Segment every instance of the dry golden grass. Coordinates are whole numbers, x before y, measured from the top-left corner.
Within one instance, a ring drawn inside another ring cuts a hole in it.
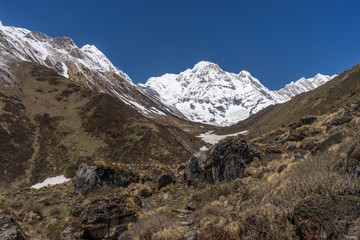
[[[174,227],[176,228],[165,229],[161,231],[156,233],[152,236],[152,240],[178,240],[184,232],[184,228],[180,227]]]
[[[176,214],[173,213],[170,208],[166,207],[161,207],[151,212],[142,214],[137,222],[133,224],[129,230],[124,233],[120,235],[119,239],[125,239],[123,240],[134,239],[152,239],[154,234],[158,233],[160,236],[165,236],[159,233],[165,231],[163,234],[169,233],[164,229],[175,229],[179,227],[176,218]]]

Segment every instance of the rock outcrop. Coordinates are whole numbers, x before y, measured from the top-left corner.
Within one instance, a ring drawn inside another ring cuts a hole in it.
[[[240,177],[243,177],[245,168],[256,158],[260,158],[261,156],[260,152],[255,145],[248,141],[235,137],[228,137],[218,143],[214,147],[211,152],[211,160],[210,164],[206,165],[204,169],[205,171],[205,179],[211,183],[228,182]]]
[[[0,209],[0,239],[3,240],[23,240],[25,239],[25,235],[24,234],[17,224],[15,222],[12,216],[4,211]]]
[[[82,164],[78,170],[73,180],[74,184],[74,190],[76,194],[80,194],[83,191],[90,192],[94,190],[99,189],[110,187],[127,187],[132,182],[137,180],[136,176],[132,175],[132,174],[121,169],[115,171],[114,169],[91,166],[84,164]]]
[[[236,137],[228,137],[216,144],[210,152],[210,157],[204,161],[204,155],[195,155],[191,158],[189,166],[190,176],[199,178],[211,183],[228,182],[240,177],[243,177],[245,168],[256,158],[261,158],[261,153],[253,143]]]
[[[84,201],[77,206],[72,210],[71,215],[79,218],[84,229],[84,239],[117,239],[118,236],[127,229],[127,225],[132,222],[135,222],[137,218],[135,210],[141,207],[135,204],[138,202],[127,196],[123,196],[119,197],[102,197]]]

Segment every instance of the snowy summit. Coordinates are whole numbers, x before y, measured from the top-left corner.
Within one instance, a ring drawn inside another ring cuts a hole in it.
[[[301,79],[295,83],[293,83],[278,91],[271,91],[261,84],[259,80],[255,78],[248,72],[244,70],[237,74],[224,71],[216,64],[205,61],[201,61],[192,68],[178,74],[165,74],[160,77],[153,77],[149,79],[143,87],[156,92],[161,100],[166,104],[175,107],[191,121],[223,126],[228,126],[236,123],[241,120],[245,119],[266,107],[270,105],[284,102],[290,100],[290,98],[302,92],[311,90],[321,85],[335,76],[327,76],[319,74],[313,78],[307,79]]]

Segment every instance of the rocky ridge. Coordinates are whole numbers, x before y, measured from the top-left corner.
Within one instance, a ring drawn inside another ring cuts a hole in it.
[[[129,76],[118,68],[114,66],[108,58],[98,49],[93,45],[85,45],[79,48],[71,38],[65,36],[52,38],[43,33],[36,31],[32,31],[22,28],[3,26],[0,22],[0,77],[0,82],[1,88],[5,86],[12,86],[18,83],[10,67],[20,61],[25,61],[40,64],[54,70],[59,74],[82,86],[98,92],[105,93],[115,96],[141,113],[147,116],[160,117],[167,114],[182,117],[182,114],[175,109],[167,106],[143,91],[133,83]]]

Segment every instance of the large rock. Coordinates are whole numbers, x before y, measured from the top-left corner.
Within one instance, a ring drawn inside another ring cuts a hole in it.
[[[87,164],[82,164],[78,170],[75,177],[73,181],[74,185],[74,190],[76,194],[80,194],[83,191],[90,192],[94,190],[99,189],[110,187],[126,187],[132,183],[133,181],[137,181],[137,178],[128,172],[126,172],[122,169],[116,170],[109,168],[105,168],[93,166],[85,165]]]
[[[137,218],[135,209],[141,206],[130,206],[136,202],[134,201],[127,201],[130,196],[124,196],[120,197],[100,197],[95,199],[87,200],[75,206],[71,213],[71,215],[79,218],[84,229],[84,239],[116,239],[120,234],[126,230],[129,223],[135,222]]]
[[[23,240],[25,239],[25,235],[24,234],[17,224],[15,222],[12,216],[4,211],[0,209],[0,239],[3,240]]]
[[[157,169],[153,169],[148,172],[145,175],[142,180],[143,184],[145,182],[153,182],[157,185],[157,189],[159,190],[164,187],[176,182],[174,174],[170,171]]]
[[[244,171],[247,166],[256,158],[260,158],[261,156],[260,152],[255,145],[248,141],[246,141],[237,137],[228,137],[218,143],[214,147],[211,152],[211,159],[205,164],[204,169],[204,176],[205,180],[211,183],[228,182],[240,177],[244,177]]]
[[[193,155],[189,162],[190,177],[194,177],[198,178],[202,177],[203,174],[201,166],[203,166],[202,165],[206,159],[206,152],[202,151],[199,152]]]

